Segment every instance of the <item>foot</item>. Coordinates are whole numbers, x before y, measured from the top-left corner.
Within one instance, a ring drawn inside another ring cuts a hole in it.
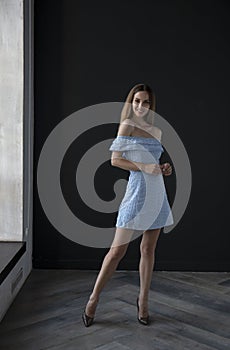
[[[93,298],[90,297],[85,309],[85,312],[88,317],[92,318],[94,317],[97,305],[99,299]]]
[[[138,321],[141,323],[146,325],[149,324],[149,318],[147,301],[137,298],[137,303],[138,317]]]
[[[82,318],[85,326],[88,327],[92,325],[94,321],[94,317],[96,308],[98,301],[99,300],[91,297],[90,298],[88,302],[84,311],[83,310]]]

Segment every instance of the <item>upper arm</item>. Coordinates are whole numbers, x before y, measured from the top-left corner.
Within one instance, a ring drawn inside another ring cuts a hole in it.
[[[122,156],[123,151],[112,151],[111,159],[111,163],[113,164],[115,160],[115,159],[119,159],[123,157]]]
[[[131,119],[125,119],[120,125],[118,131],[118,136],[130,136],[132,131],[133,131],[134,127],[133,123],[129,120]],[[123,151],[113,151],[111,157],[111,159],[112,163],[114,159],[118,158],[122,158],[122,155]]]

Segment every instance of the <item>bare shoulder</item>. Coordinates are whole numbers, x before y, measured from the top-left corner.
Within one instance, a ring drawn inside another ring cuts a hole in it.
[[[160,141],[161,141],[162,133],[161,129],[155,126],[153,128],[154,137],[158,139]]]
[[[126,119],[121,123],[119,127],[118,134],[120,136],[130,136],[134,128],[134,124],[131,120],[127,118],[128,119]]]

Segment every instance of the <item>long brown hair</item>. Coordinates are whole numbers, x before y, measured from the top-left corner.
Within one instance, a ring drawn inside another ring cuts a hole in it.
[[[137,92],[141,91],[145,91],[149,93],[150,107],[148,113],[143,117],[148,124],[153,124],[153,118],[156,107],[156,97],[154,93],[150,87],[146,84],[141,84],[141,83],[136,85],[132,88],[128,94],[126,99],[122,110],[121,115],[120,123],[122,123],[126,118],[131,119],[133,115],[132,104],[134,96]]]

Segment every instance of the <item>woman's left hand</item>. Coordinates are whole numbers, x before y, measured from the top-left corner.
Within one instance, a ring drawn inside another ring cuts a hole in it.
[[[166,176],[168,176],[172,174],[172,168],[170,164],[169,163],[165,163],[161,165],[160,166],[162,170],[162,174]]]

